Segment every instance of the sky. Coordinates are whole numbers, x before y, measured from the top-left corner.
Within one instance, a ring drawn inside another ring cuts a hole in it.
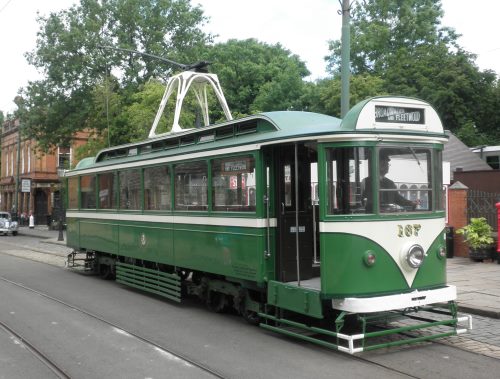
[[[324,58],[328,53],[328,40],[340,38],[342,17],[336,12],[340,9],[339,0],[310,0],[306,2],[298,0],[191,0],[192,4],[200,4],[210,20],[204,30],[218,36],[215,42],[222,42],[231,38],[240,39],[253,38],[272,44],[278,43],[300,57],[306,64],[311,74],[310,81],[326,76]],[[29,80],[36,80],[42,76],[35,69],[27,64],[24,53],[33,50],[36,45],[36,34],[39,27],[36,21],[38,11],[42,16],[70,7],[76,0],[0,0],[0,109],[6,113],[13,112],[16,108],[13,101],[20,87],[26,86]],[[472,3],[465,0],[442,0],[444,15],[442,25],[452,27],[461,35],[459,43],[464,49],[477,55],[476,63],[482,70],[489,69],[496,71],[500,76],[500,39],[494,36],[500,35],[498,16],[500,12],[500,0],[476,0]]]

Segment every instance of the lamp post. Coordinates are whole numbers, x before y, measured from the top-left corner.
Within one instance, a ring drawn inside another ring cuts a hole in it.
[[[58,241],[64,241],[63,228],[63,214],[64,210],[63,191],[63,187],[61,187],[60,191],[60,195],[59,214],[59,223],[58,227],[59,231],[58,236]]]
[[[15,215],[13,215],[13,216],[17,222],[18,220],[18,201],[19,193],[20,171],[20,156],[21,134],[21,124],[19,121],[18,129],[17,150],[17,156],[16,173],[15,188],[14,203],[14,207]]]
[[[349,0],[342,0],[341,4],[342,8],[341,12],[342,16],[341,53],[341,119],[345,116],[349,110],[350,85],[349,81],[350,77],[350,12],[352,4]]]

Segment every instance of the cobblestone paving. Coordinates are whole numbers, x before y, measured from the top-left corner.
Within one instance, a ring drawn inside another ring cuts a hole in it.
[[[473,329],[466,334],[442,339],[440,342],[459,348],[485,355],[495,358],[500,359],[500,320],[481,316],[472,315],[472,319]]]

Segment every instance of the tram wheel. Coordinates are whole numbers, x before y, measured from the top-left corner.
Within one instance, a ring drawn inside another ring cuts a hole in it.
[[[219,313],[223,312],[226,307],[228,300],[226,295],[222,293],[214,291],[210,291],[207,298],[206,304],[209,310],[213,311],[214,312]]]
[[[261,318],[258,314],[257,312],[249,310],[244,310],[241,314],[245,321],[252,325],[259,325],[261,320]]]
[[[99,267],[99,276],[103,279],[108,280],[113,279],[114,275],[111,269],[111,266],[109,265],[105,265],[101,264]]]

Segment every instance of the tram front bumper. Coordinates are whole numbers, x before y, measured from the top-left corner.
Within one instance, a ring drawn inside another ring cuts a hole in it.
[[[332,299],[332,305],[333,309],[339,310],[351,313],[366,313],[379,312],[417,307],[456,300],[457,296],[456,286],[450,285],[443,288],[422,291],[416,290],[412,292],[392,295],[361,298],[350,297],[352,298]]]

